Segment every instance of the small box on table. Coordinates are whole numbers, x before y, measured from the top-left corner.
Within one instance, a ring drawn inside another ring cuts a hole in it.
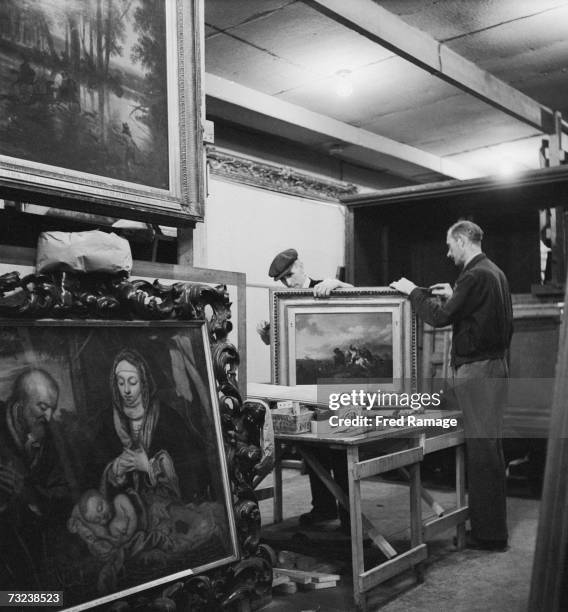
[[[312,411],[308,410],[307,408],[301,407],[299,413],[293,413],[294,407],[282,407],[271,410],[271,414],[275,433],[304,433],[310,431],[310,425],[313,415]]]

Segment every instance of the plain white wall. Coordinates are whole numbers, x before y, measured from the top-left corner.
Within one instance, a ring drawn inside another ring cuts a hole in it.
[[[195,246],[194,266],[199,267],[214,268],[247,273],[247,377],[250,382],[270,382],[270,350],[260,340],[255,330],[257,323],[263,319],[269,320],[269,288],[282,287],[281,283],[275,283],[267,276],[270,263],[277,253],[288,248],[296,248],[308,274],[316,278],[336,277],[337,267],[344,265],[344,242],[345,220],[344,209],[341,205],[282,194],[237,183],[220,180],[213,177],[209,179],[205,223],[197,225],[194,242]]]

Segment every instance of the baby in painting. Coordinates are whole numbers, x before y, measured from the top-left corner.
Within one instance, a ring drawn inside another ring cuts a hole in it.
[[[213,502],[191,503],[186,504],[158,494],[147,494],[145,501],[121,492],[109,501],[98,489],[89,489],[83,493],[73,509],[67,525],[70,532],[79,536],[86,544],[90,553],[101,563],[98,571],[97,590],[102,595],[116,590],[120,573],[128,561],[144,563],[158,561],[162,563],[179,560],[184,555],[207,543],[214,536],[227,537],[222,526],[225,518],[222,504]]]
[[[73,510],[67,526],[70,532],[78,534],[88,546],[90,552],[99,559],[107,560],[119,551],[126,553],[129,558],[140,551],[159,550],[166,552],[188,552],[207,542],[213,535],[220,534],[224,517],[222,505],[216,503],[208,502],[197,505],[192,503],[186,504],[157,495],[149,496],[145,503],[146,508],[139,508],[144,517],[139,516],[135,507],[129,496],[123,493],[116,495],[110,504],[97,489],[90,489],[83,494]]]
[[[73,509],[71,517],[68,522],[68,529],[73,533],[77,533],[87,544],[91,553],[98,557],[104,557],[128,541],[135,534],[138,524],[138,519],[135,508],[127,494],[119,493],[110,504],[96,488],[85,491]]]
[[[139,522],[137,512],[130,498],[122,492],[114,497],[111,503],[96,489],[90,489],[83,493],[73,509],[67,525],[70,532],[78,535],[87,545],[90,553],[103,563],[99,572],[97,580],[97,591],[102,595],[116,590],[118,575],[126,560],[144,548],[145,543],[143,531],[137,531]]]

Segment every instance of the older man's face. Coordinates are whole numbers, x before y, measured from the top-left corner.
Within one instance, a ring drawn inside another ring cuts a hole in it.
[[[303,264],[298,260],[296,260],[288,274],[281,279],[282,282],[286,287],[296,289],[302,288],[307,276],[304,270]]]
[[[27,382],[25,395],[22,404],[22,413],[27,428],[27,432],[40,436],[51,419],[57,406],[58,396],[57,392],[43,376],[36,374]]]

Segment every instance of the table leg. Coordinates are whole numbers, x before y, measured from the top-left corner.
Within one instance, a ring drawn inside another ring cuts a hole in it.
[[[455,447],[456,459],[456,504],[458,509],[462,508],[466,506],[465,470],[465,446],[462,444]],[[465,521],[457,525],[457,531],[456,535],[457,539],[457,549],[461,550],[465,547],[466,541],[466,530]]]
[[[411,548],[414,548],[422,544],[422,510],[421,503],[423,496],[420,477],[420,464],[413,464],[408,467],[408,472],[410,484],[410,522]],[[422,582],[424,578],[423,564],[418,562],[414,567],[418,582]]]
[[[283,519],[283,509],[282,486],[282,467],[281,462],[282,452],[282,445],[277,439],[275,442],[275,454],[274,477],[274,488],[273,511],[274,523],[280,523]]]
[[[438,517],[443,517],[445,510],[441,504],[435,500],[433,496],[423,487],[421,485],[421,496],[424,501],[429,505]],[[403,475],[406,480],[410,481],[411,477],[409,471],[405,468],[398,468],[398,471]]]
[[[347,448],[347,467],[349,491],[349,503],[352,557],[353,585],[354,589],[354,598],[355,604],[358,610],[366,610],[366,594],[360,590],[359,576],[364,572],[363,529],[360,480],[355,480],[354,475],[354,466],[358,463],[359,457],[358,447],[354,446]]]

